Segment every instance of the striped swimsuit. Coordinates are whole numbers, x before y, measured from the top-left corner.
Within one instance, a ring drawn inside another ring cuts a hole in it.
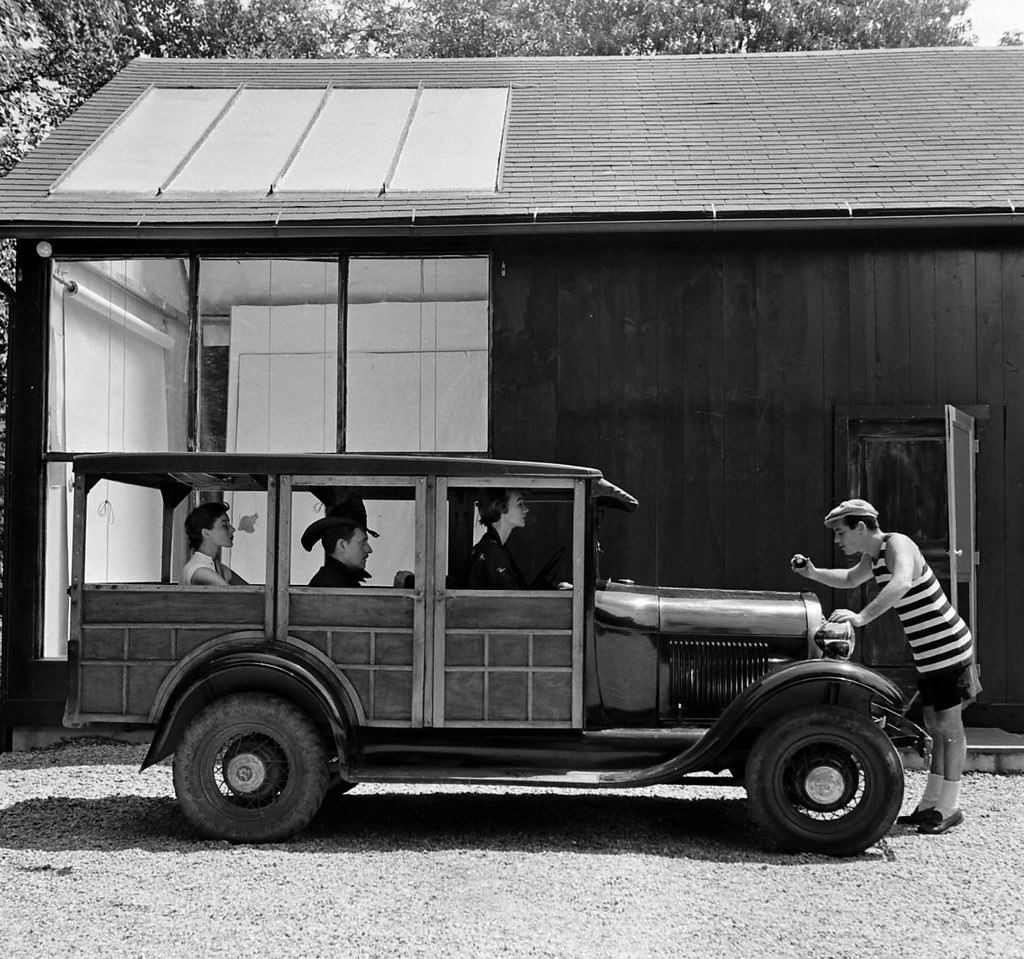
[[[909,643],[916,671],[923,674],[967,665],[973,661],[973,639],[968,626],[951,605],[933,571],[925,560],[922,575],[914,581],[908,591],[893,607],[898,615]],[[891,580],[891,572],[886,564],[885,555],[888,535],[883,540],[880,555],[871,565],[875,581],[881,588]]]

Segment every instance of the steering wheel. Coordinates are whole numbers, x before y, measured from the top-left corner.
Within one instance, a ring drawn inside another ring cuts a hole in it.
[[[541,568],[533,578],[529,584],[529,588],[550,588],[548,577],[555,568],[566,552],[566,547],[561,545]]]

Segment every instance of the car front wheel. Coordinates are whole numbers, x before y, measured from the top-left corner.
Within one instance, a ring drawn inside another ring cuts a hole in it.
[[[868,719],[844,708],[824,706],[802,709],[779,720],[761,733],[750,753],[745,772],[748,799],[755,819],[786,849],[840,856],[854,855],[864,851],[889,831],[901,807],[905,779],[899,755],[884,732]]]
[[[186,817],[205,836],[237,842],[268,842],[284,840],[304,828],[319,809],[327,787],[328,771],[324,743],[309,717],[290,702],[271,695],[247,693],[228,696],[205,707],[188,727],[175,754],[173,766],[174,789]]]

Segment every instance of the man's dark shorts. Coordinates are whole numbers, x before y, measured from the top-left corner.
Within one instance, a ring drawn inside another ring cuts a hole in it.
[[[922,705],[932,707],[937,711],[941,711],[972,702],[982,690],[975,664],[972,662],[963,666],[955,666],[949,669],[918,675],[918,686]]]

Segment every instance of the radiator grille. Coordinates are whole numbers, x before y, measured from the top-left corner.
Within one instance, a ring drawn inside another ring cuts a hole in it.
[[[768,643],[763,641],[727,639],[677,639],[669,641],[670,691],[671,702],[681,716],[722,710],[745,688],[762,677],[768,670]]]

